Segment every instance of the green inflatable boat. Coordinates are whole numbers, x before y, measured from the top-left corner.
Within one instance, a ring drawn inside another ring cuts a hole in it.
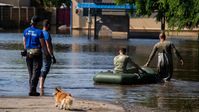
[[[139,73],[141,74],[135,73],[130,74],[124,73],[118,74],[118,73],[116,74],[111,71],[101,72],[97,73],[93,78],[94,82],[97,83],[115,84],[126,84],[124,85],[129,84],[127,85],[134,84],[142,84],[157,83],[158,81],[158,76],[156,72],[152,69],[147,67],[143,67],[141,68],[147,72],[145,73]]]

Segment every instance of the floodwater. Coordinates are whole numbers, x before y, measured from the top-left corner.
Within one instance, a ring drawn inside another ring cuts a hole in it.
[[[174,55],[174,75],[172,81],[167,83],[136,85],[105,85],[94,84],[92,77],[97,73],[101,71],[112,70],[113,66],[113,59],[116,54],[119,47],[124,47],[128,48],[128,53],[135,62],[140,65],[144,65],[154,44],[159,40],[155,39],[140,39],[120,40],[105,39],[93,40],[88,40],[87,37],[72,37],[64,35],[52,35],[55,49],[55,56],[57,60],[57,63],[53,65],[50,72],[47,77],[45,84],[45,95],[52,96],[54,88],[58,86],[71,93],[76,97],[94,100],[108,101],[114,103],[118,103],[125,107],[129,112],[134,105],[140,105],[148,107],[155,111],[164,112],[199,112],[199,43],[195,41],[180,40],[172,39],[177,48],[180,52],[185,62],[183,67],[178,62],[176,57]],[[25,59],[20,56],[20,52],[22,48],[22,34],[18,33],[0,33],[0,96],[27,96],[29,88],[28,83],[28,72],[26,66]],[[155,57],[151,64],[152,69],[156,67],[156,59]]]

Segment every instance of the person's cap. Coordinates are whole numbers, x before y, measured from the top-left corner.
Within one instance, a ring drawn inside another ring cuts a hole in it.
[[[37,24],[39,21],[39,17],[37,16],[33,16],[31,19],[31,24]]]

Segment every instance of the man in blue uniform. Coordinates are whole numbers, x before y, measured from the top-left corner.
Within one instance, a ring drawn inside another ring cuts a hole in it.
[[[26,60],[28,70],[29,74],[29,85],[30,87],[29,96],[39,96],[40,94],[36,91],[39,78],[41,71],[42,63],[42,48],[44,48],[43,51],[46,53],[45,45],[43,35],[42,30],[36,28],[38,21],[39,23],[39,18],[37,16],[33,16],[31,20],[31,26],[25,29],[23,33],[23,40],[24,50],[27,51]]]
[[[56,63],[56,59],[55,59],[53,51],[52,40],[50,33],[48,32],[50,25],[49,21],[47,19],[43,21],[43,33],[46,46],[48,53],[46,56],[44,53],[43,58],[43,63],[44,61],[43,69],[41,73],[40,80],[40,87],[42,90],[44,86],[44,82],[48,73],[49,73],[52,62],[53,64]]]

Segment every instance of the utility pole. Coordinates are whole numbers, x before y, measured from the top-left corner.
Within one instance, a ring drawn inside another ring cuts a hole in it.
[[[165,16],[165,12],[163,16],[161,19],[161,31],[164,32],[165,30],[165,21],[166,17]]]
[[[71,2],[71,4],[69,8],[70,8],[70,35],[72,35],[72,32],[73,22],[72,18],[73,20],[72,14],[73,16],[73,2]]]
[[[88,8],[88,39],[90,39],[91,33],[91,26],[92,20],[91,19],[90,8]]]
[[[21,16],[21,11],[20,4],[20,0],[18,0],[18,26],[20,29]]]

